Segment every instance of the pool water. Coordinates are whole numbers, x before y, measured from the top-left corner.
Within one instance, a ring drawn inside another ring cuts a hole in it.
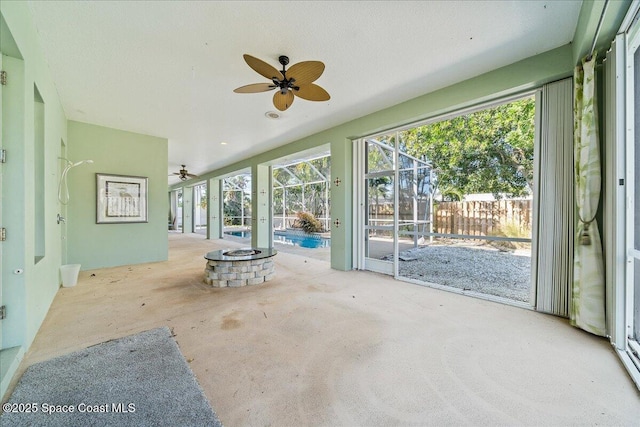
[[[306,248],[313,248],[311,249],[330,247],[330,239],[319,237],[311,237],[307,236],[295,235],[284,233],[276,232],[274,235],[274,242],[278,242],[290,245],[294,245]]]
[[[330,239],[317,236],[306,236],[286,233],[284,232],[276,232],[274,235],[274,242],[314,249],[317,248],[321,248],[330,247]],[[236,237],[247,238],[251,238],[251,231],[229,231],[224,233]]]
[[[233,235],[232,236],[244,238],[250,238],[251,236],[251,232],[249,231],[228,231],[223,234]]]

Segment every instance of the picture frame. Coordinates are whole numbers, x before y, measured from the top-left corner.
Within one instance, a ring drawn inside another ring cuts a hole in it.
[[[118,175],[101,173],[96,173],[96,224],[102,224],[125,223],[148,223],[147,199],[148,177]]]

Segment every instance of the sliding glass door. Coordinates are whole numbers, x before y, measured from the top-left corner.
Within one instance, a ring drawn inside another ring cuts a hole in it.
[[[354,257],[356,267],[391,275],[400,280],[437,287],[527,306],[533,305],[531,286],[531,233],[534,178],[535,94],[529,93],[402,128],[363,138],[355,145],[356,175],[353,181],[358,183],[354,223],[356,249]]]
[[[630,173],[630,184],[628,188],[629,195],[626,199],[629,201],[627,226],[628,230],[628,250],[629,258],[627,263],[628,271],[627,275],[629,294],[629,314],[631,335],[629,335],[630,347],[635,355],[640,370],[640,244],[640,215],[638,211],[640,196],[640,143],[640,118],[636,112],[634,127],[634,139],[628,141],[628,160],[633,163]],[[636,91],[635,95],[636,111],[640,111],[640,97]],[[639,51],[635,51],[636,70],[640,70],[640,63],[638,59]],[[640,83],[636,77],[636,83]],[[640,73],[636,72],[637,77]]]
[[[629,128],[626,140],[627,198],[626,216],[627,240],[626,307],[628,349],[632,360],[640,371],[640,211],[640,147],[640,25],[637,18],[629,33],[629,39],[627,57],[628,72],[627,79],[628,88],[627,93],[628,98],[627,105],[628,112],[627,117],[632,124]]]
[[[370,138],[364,141],[364,221],[364,255],[365,269],[387,274],[394,274],[394,251],[397,241],[397,236],[394,225],[397,219],[395,206],[396,158],[395,148],[388,142],[395,139],[396,132],[376,138]]]

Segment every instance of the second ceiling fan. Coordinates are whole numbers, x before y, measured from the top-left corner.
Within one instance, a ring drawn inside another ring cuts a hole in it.
[[[328,92],[313,82],[321,76],[325,67],[321,61],[305,61],[292,65],[289,70],[285,69],[289,62],[289,57],[280,55],[279,60],[283,70],[278,70],[265,62],[245,53],[243,56],[248,65],[255,71],[270,80],[272,83],[259,83],[246,85],[233,90],[237,93],[258,93],[278,89],[273,98],[273,104],[279,111],[284,111],[290,107],[294,100],[294,95],[310,101],[326,101],[330,99]]]
[[[185,165],[180,165],[182,166],[179,172],[175,172],[171,175],[178,175],[181,180],[184,181],[189,179],[192,178],[198,177],[199,176],[194,174],[188,173],[188,171]]]

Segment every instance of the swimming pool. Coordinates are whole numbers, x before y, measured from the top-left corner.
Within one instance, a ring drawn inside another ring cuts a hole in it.
[[[306,248],[313,248],[311,249],[330,247],[330,239],[318,236],[312,235],[301,235],[284,232],[276,231],[274,234],[274,242],[277,242],[285,244],[298,246]]]
[[[232,235],[232,236],[244,238],[250,238],[251,236],[251,232],[249,231],[227,231],[223,233],[225,234]]]
[[[303,235],[282,231],[274,231],[274,242],[290,245],[298,246],[306,248],[313,248],[311,249],[330,247],[330,239],[314,235]],[[224,233],[226,234],[242,238],[251,238],[251,231],[229,231]]]

